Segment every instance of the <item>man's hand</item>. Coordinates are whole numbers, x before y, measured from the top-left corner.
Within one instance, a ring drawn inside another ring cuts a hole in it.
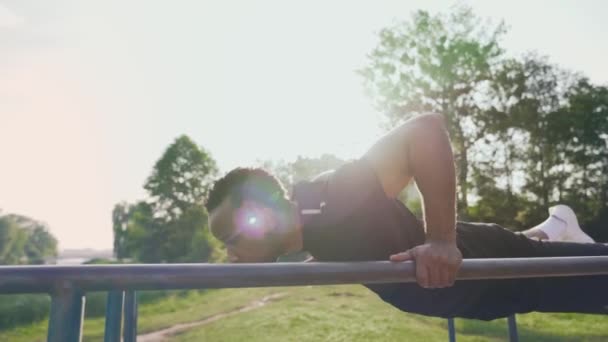
[[[452,286],[455,280],[456,275],[462,262],[462,255],[455,242],[439,241],[427,241],[425,244],[417,246],[407,251],[389,256],[392,262],[411,261],[415,261],[417,282],[421,287],[428,288],[439,288]]]

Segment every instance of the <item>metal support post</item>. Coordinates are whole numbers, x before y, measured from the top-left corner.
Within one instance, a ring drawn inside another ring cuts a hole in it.
[[[82,335],[82,326],[84,311],[85,300],[82,292],[72,287],[71,284],[66,284],[52,293],[51,309],[48,328],[47,342],[80,342]]]
[[[106,310],[105,325],[104,342],[120,342],[121,330],[121,325],[123,308],[123,304],[124,292],[120,290],[116,290],[108,292],[107,299]]]
[[[516,318],[515,314],[508,317],[509,337],[509,341],[512,342],[517,342],[519,341],[517,327]]]
[[[123,338],[124,342],[135,342],[137,338],[137,326],[138,312],[137,293],[131,289],[130,291],[126,291],[124,306],[124,323]]]
[[[449,338],[449,342],[456,342],[456,335],[454,318],[448,318],[448,326]]]

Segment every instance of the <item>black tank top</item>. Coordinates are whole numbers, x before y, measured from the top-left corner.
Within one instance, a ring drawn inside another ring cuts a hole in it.
[[[422,223],[398,200],[387,197],[374,171],[364,158],[344,165],[323,179],[307,182],[300,182],[294,186],[293,198],[298,204],[303,225],[303,247],[319,261],[362,261],[387,260],[391,254],[404,251],[414,246],[424,243],[425,236]]]

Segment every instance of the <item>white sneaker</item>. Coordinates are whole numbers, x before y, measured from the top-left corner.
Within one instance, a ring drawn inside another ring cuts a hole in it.
[[[566,229],[561,240],[563,241],[585,243],[595,243],[595,241],[585,233],[583,232],[578,223],[577,217],[574,212],[569,206],[560,204],[549,208],[550,215],[555,217],[560,220],[566,223]]]

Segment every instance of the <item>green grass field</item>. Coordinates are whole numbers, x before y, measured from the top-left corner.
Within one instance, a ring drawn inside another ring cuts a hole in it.
[[[282,296],[250,311],[233,314],[170,337],[172,341],[399,341],[447,341],[447,320],[403,313],[382,302],[372,293],[361,286],[350,285],[346,286],[317,286],[177,292],[156,302],[140,305],[139,334],[146,333],[173,326],[178,323],[201,321],[214,315],[237,310],[271,294],[281,294]],[[608,317],[591,315],[565,314],[529,314],[517,316],[521,341],[608,341]],[[508,335],[506,320],[487,322],[457,319],[456,324],[459,341],[505,341]],[[47,322],[43,321],[35,324],[0,332],[0,341],[45,341]],[[84,330],[84,341],[103,341],[104,318],[85,319]]]

